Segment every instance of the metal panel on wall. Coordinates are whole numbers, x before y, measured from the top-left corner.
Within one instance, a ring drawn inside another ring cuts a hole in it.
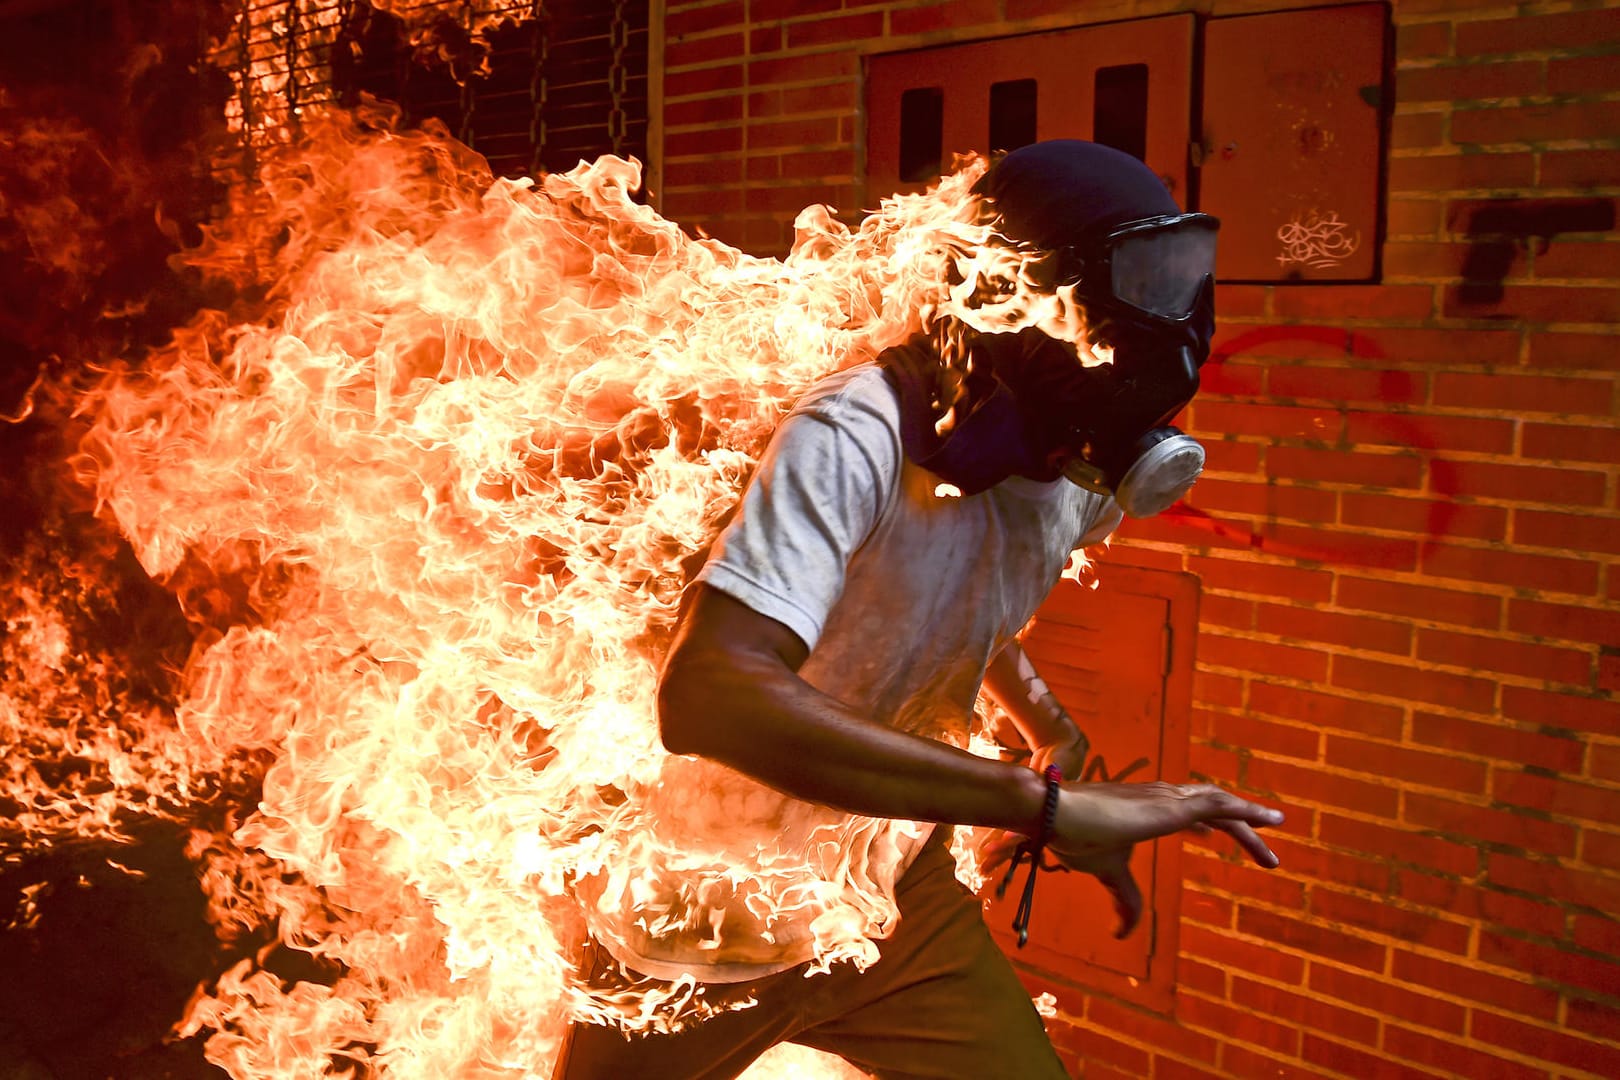
[[[1021,641],[1052,690],[1092,741],[1087,778],[1098,781],[1186,781],[1189,764],[1189,711],[1199,584],[1193,575],[1105,565],[1097,591],[1063,580],[1044,603]],[[1130,866],[1144,897],[1143,921],[1128,938],[1115,938],[1117,919],[1107,891],[1092,876],[1076,873],[1043,873],[1036,891],[1027,948],[1017,949],[1010,928],[1023,883],[1023,871],[1005,897],[994,901],[994,883],[985,887],[987,926],[1017,966],[1040,976],[1059,976],[1159,1010],[1170,1009],[1175,981],[1181,883],[1181,837],[1174,836],[1135,846]]]
[[[1194,16],[1183,14],[868,57],[866,91],[867,138],[866,203],[895,192],[920,190],[950,164],[951,154],[1013,148],[1038,139],[1092,138],[1134,153],[1161,175],[1174,195],[1186,200]]]
[[[1374,278],[1378,250],[1387,8],[1381,2],[1213,19],[1205,31],[1199,208],[1222,219],[1217,276],[1223,281],[1365,281]]]

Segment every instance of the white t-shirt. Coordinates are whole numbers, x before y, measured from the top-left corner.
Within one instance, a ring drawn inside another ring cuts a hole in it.
[[[1121,518],[1114,502],[1062,480],[1044,484],[1015,476],[973,497],[937,495],[939,479],[903,457],[898,396],[878,366],[867,363],[818,382],[784,419],[699,579],[791,629],[810,649],[800,675],[810,684],[882,725],[964,746],[988,661],[1023,627],[1057,580],[1072,550],[1105,537]],[[632,968],[664,979],[690,973],[707,982],[743,981],[815,958],[870,962],[897,919],[893,887],[932,828],[924,823],[858,817],[787,797],[713,761],[671,756],[648,808],[662,835],[655,849],[685,851],[607,889],[588,912],[592,930],[616,958]]]

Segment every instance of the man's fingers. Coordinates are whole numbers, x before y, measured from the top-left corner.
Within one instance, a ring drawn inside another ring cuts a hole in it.
[[[1208,823],[1211,827],[1230,834],[1252,859],[1261,867],[1271,869],[1279,865],[1280,860],[1253,828],[1247,822],[1231,820],[1216,820]]]
[[[1016,833],[1001,832],[983,844],[979,850],[980,870],[987,876],[991,875],[1000,867],[1008,863],[1024,838]]]

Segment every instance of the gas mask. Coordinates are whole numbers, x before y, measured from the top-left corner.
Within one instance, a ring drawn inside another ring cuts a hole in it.
[[[1042,366],[1052,366],[1040,396],[1029,404],[1041,415],[1033,418],[1047,447],[1068,452],[1061,471],[1066,478],[1088,490],[1112,495],[1125,513],[1136,518],[1156,515],[1184,496],[1202,470],[1206,458],[1202,445],[1169,423],[1197,393],[1200,369],[1208,356],[1214,321],[1214,267],[1217,218],[1195,213],[1157,216],[1124,224],[1053,252],[1053,272],[1059,282],[1076,282],[1076,295],[1084,304],[1091,343],[1112,349],[1112,363],[1085,367],[1072,358],[1072,348],[1057,342],[1038,346]]]

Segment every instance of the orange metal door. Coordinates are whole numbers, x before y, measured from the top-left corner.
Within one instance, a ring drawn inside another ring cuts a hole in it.
[[[1190,643],[1196,626],[1197,581],[1187,575],[1105,566],[1100,587],[1095,592],[1064,580],[1040,610],[1022,642],[1042,675],[1091,740],[1093,761],[1103,765],[1097,780],[1186,780],[1188,747],[1187,711],[1192,667]],[[1174,977],[1180,880],[1180,839],[1170,838],[1136,848],[1131,867],[1146,901],[1143,918],[1133,935],[1121,940],[1114,937],[1117,921],[1110,898],[1102,886],[1087,874],[1043,873],[1036,891],[1028,945],[1018,950],[1010,928],[1023,880],[1022,872],[1003,900],[995,900],[993,883],[985,888],[987,923],[1000,944],[1018,964],[1045,975],[1101,989],[1159,1008],[1168,1008]]]

